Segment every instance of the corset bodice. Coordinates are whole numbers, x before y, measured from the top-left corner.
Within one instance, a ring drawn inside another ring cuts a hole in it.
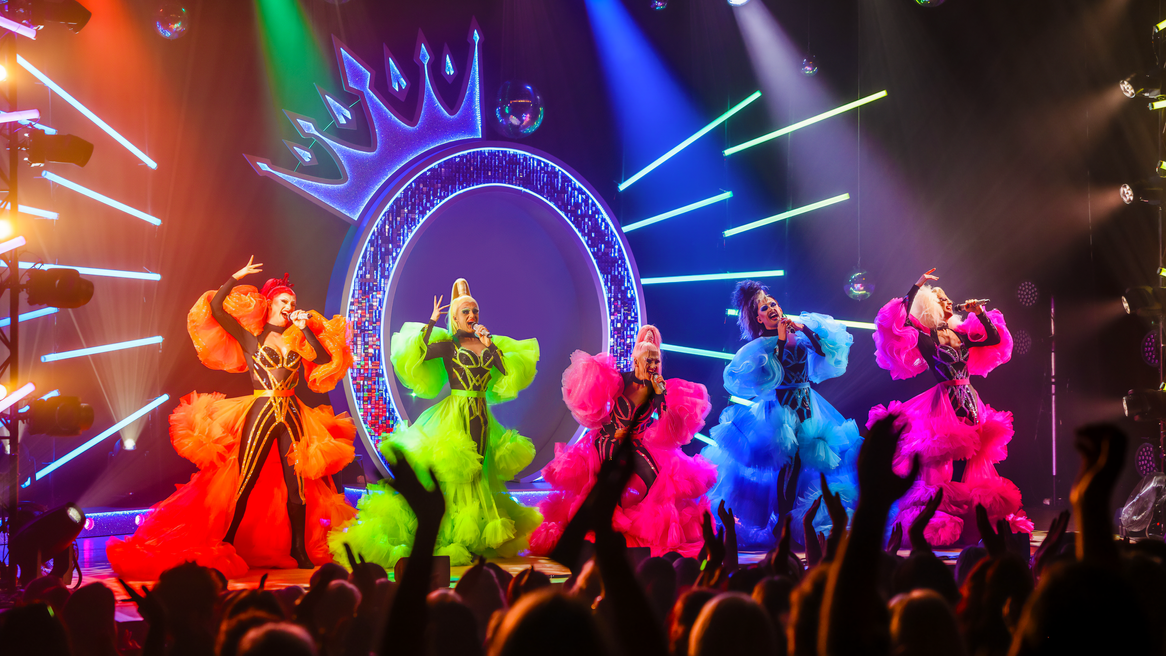
[[[294,389],[298,381],[298,376],[302,363],[302,357],[296,351],[289,351],[286,356],[276,347],[264,345],[260,347],[247,358],[255,390],[272,391]]]
[[[453,357],[447,360],[450,388],[476,392],[482,392],[486,390],[490,379],[490,369],[496,365],[497,352],[491,349],[487,349],[478,354],[467,348],[459,346]]]
[[[978,406],[975,389],[967,382],[969,378],[968,364],[969,349],[965,341],[958,346],[940,344],[937,341],[934,355],[930,359],[930,367],[938,382],[946,386],[949,400],[956,415],[971,424],[979,424]]]

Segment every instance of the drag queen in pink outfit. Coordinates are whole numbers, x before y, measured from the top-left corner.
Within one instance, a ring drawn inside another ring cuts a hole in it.
[[[943,502],[924,532],[930,544],[937,546],[978,541],[974,506],[983,504],[992,523],[1005,518],[1015,532],[1031,532],[1032,525],[1021,508],[1021,493],[1015,484],[998,474],[995,464],[1005,459],[1013,433],[1011,412],[994,410],[982,401],[970,382],[970,375],[984,376],[1011,358],[1013,343],[1000,310],[985,311],[982,302],[968,301],[962,308],[976,315],[976,320],[963,319],[953,312],[953,304],[941,288],[926,284],[937,279],[933,269],[923,274],[905,297],[894,299],[882,308],[876,317],[876,361],[896,379],[909,379],[930,368],[938,384],[909,401],[871,408],[868,426],[892,411],[905,417],[907,425],[894,460],[898,475],[908,475],[914,456],[921,458],[921,477],[899,503],[898,521],[907,527],[941,487],[944,492]],[[952,481],[954,460],[967,460],[961,482]]]
[[[710,507],[706,493],[716,480],[716,469],[701,456],[686,456],[680,449],[700,430],[711,407],[706,387],[678,379],[664,380],[661,374],[660,333],[653,325],[642,327],[633,351],[634,371],[620,372],[614,357],[606,352],[593,356],[577,350],[572,356],[572,363],[563,375],[563,398],[575,418],[588,432],[572,446],[557,443],[555,459],[543,469],[543,476],[555,489],[539,506],[545,520],[531,537],[531,554],[548,555],[592,487],[602,461],[612,458],[621,442],[630,440],[634,448],[635,474],[613,518],[614,529],[624,534],[630,547],[650,547],[654,557],[672,551],[695,557],[702,545],[701,520]]]

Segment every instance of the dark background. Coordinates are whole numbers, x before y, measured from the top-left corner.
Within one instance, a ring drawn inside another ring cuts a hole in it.
[[[660,12],[643,0],[559,0],[299,1],[324,58],[323,76],[275,85],[264,53],[256,2],[188,1],[191,28],[173,42],[154,33],[155,2],[89,0],[94,19],[78,36],[52,26],[19,51],[160,163],[154,172],[21,72],[18,106],[41,108],[44,122],[94,142],[96,154],[84,170],[56,164],[52,170],[163,219],[158,229],[22,172],[22,203],[61,211],[59,222],[21,222],[33,255],[67,264],[161,271],[161,283],[99,279],[92,304],[25,324],[24,371],[44,390],[59,388],[95,405],[95,434],[164,392],[171,400],[121,434],[138,439],[137,451],[119,450],[113,438],[24,491],[26,497],[46,503],[141,507],[157,501],[195,470],[168,445],[166,415],[190,390],[248,393],[247,378],[202,368],[185,333],[184,315],[199,293],[216,287],[254,255],[274,276],[290,271],[302,307],[323,308],[333,264],[349,225],[250,170],[243,152],[293,165],[280,139],[298,140],[282,108],[328,120],[311,83],[352,102],[339,86],[329,40],[335,34],[377,70],[377,84],[386,91],[382,45],[388,45],[410,82],[419,78],[411,56],[420,29],[437,52],[446,43],[461,62],[471,17],[481,25],[486,116],[502,80],[524,79],[542,91],[545,123],[524,142],[566,162],[597,188],[625,224],[731,189],[734,199],[627,235],[642,276],[782,268],[786,278],[767,280],[787,311],[810,310],[864,322],[933,266],[952,298],[985,297],[1005,313],[1013,333],[1027,332],[1032,348],[976,385],[987,403],[1014,412],[1016,435],[1001,472],[1019,483],[1031,516],[1063,505],[1076,467],[1071,430],[1082,422],[1119,417],[1125,390],[1157,386],[1157,369],[1144,364],[1140,346],[1149,326],[1120,312],[1119,296],[1127,286],[1157,283],[1159,220],[1150,208],[1119,204],[1116,185],[1151,174],[1158,156],[1157,115],[1116,91],[1119,79],[1154,62],[1150,27],[1165,15],[1157,1],[953,0],[928,9],[908,0],[784,2],[756,0],[736,11],[721,0],[673,0]],[[646,287],[647,316],[671,343],[732,352],[741,344],[726,312],[731,282]],[[842,413],[863,422],[870,406],[915,395],[933,384],[928,375],[897,383],[875,365],[870,331],[856,330],[848,374],[819,388]],[[622,194],[617,183],[760,87],[766,96]],[[883,89],[890,97],[728,159],[719,149]],[[714,399],[712,422],[726,401],[717,360],[668,354],[667,374],[707,384]],[[42,353],[161,334],[164,346],[41,365]],[[721,230],[845,191],[849,202],[728,239]],[[1051,476],[1050,305],[1056,302],[1058,478]],[[29,438],[30,455],[43,465],[83,439]],[[873,298],[857,303],[842,290],[849,273],[861,267],[878,284]],[[821,72],[807,79],[796,70],[805,51],[815,53]],[[1035,306],[1023,307],[1015,292],[1027,280],[1041,292]],[[1128,424],[1136,445],[1156,427]],[[435,76],[437,90],[452,99],[456,87]],[[412,94],[395,106],[408,115],[416,105]],[[775,43],[769,55],[756,49],[766,33]],[[449,292],[445,280],[424,294]],[[752,59],[743,32],[754,35]]]

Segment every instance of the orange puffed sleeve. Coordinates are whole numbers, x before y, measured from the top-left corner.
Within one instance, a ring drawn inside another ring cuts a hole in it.
[[[350,346],[350,335],[345,317],[336,314],[331,320],[325,320],[323,316],[314,311],[309,311],[308,327],[331,357],[331,361],[322,365],[315,365],[313,361],[316,357],[315,351],[307,341],[302,331],[294,325],[289,326],[283,334],[285,343],[304,359],[308,375],[309,388],[316,392],[324,393],[332,390],[353,364],[353,359]]]
[[[242,349],[237,340],[218,324],[212,315],[210,303],[217,291],[208,291],[199,298],[188,314],[188,331],[200,359],[209,368],[236,373],[245,372],[247,368]],[[225,311],[235,318],[246,331],[258,335],[266,319],[267,301],[252,285],[238,285],[231,291],[224,303]]]

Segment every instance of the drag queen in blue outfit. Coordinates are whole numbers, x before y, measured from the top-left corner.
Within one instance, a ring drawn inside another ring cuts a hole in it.
[[[710,435],[716,443],[702,452],[718,469],[718,481],[709,495],[714,506],[722,499],[739,520],[738,539],[742,547],[767,547],[775,542],[772,531],[778,520],[778,473],[786,464],[800,467],[792,526],[795,539],[804,543],[801,520],[820,491],[820,473],[825,473],[831,490],[839,493],[849,512],[857,501],[856,461],[861,441],[855,422],[844,418],[810,386],[844,374],[853,337],[836,321],[826,315],[805,312],[793,319],[787,318],[766,287],[748,279],[737,284],[733,297],[743,338],[751,340],[738,351],[723,373],[725,389],[740,401],[727,406]],[[815,530],[825,531],[831,524],[824,504],[814,519]]]

